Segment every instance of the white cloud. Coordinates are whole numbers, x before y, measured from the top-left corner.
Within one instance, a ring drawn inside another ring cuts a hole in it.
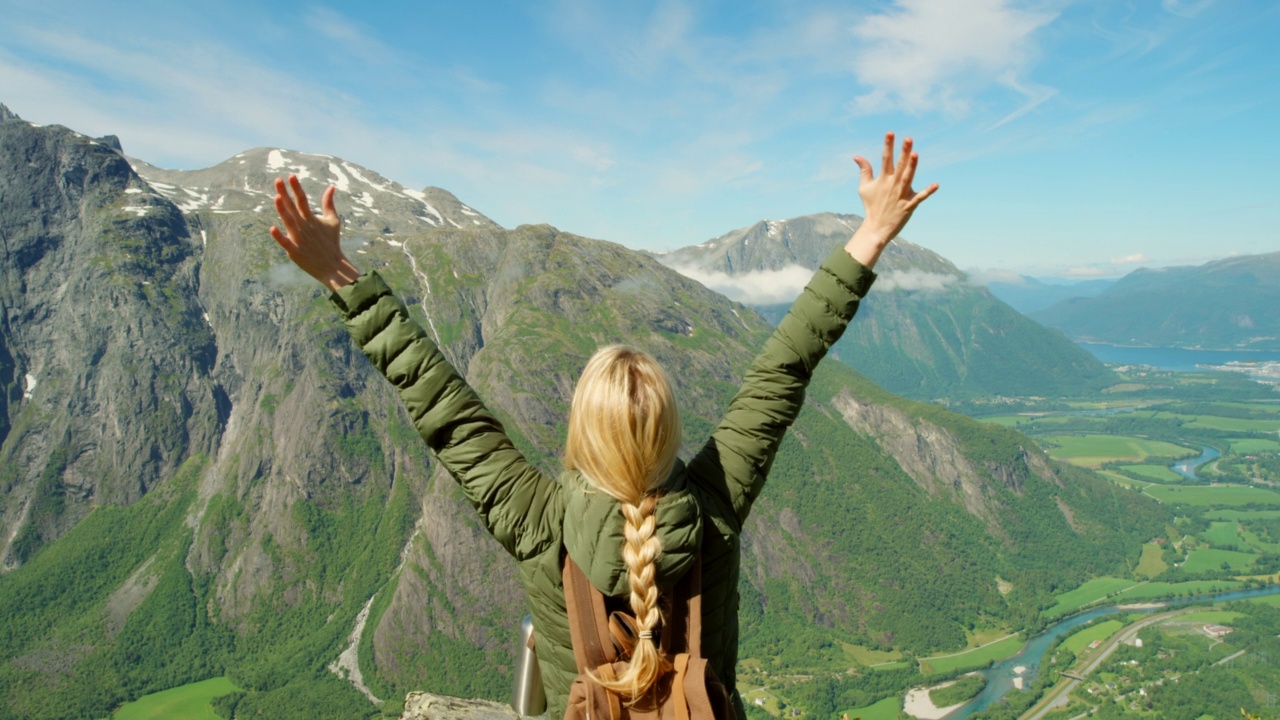
[[[691,267],[672,267],[678,272],[731,299],[745,304],[762,305],[788,303],[794,300],[813,276],[813,271],[798,265],[791,265],[778,270],[768,271],[756,271],[734,276],[718,271],[709,271]]]
[[[1132,264],[1146,262],[1148,261],[1148,257],[1143,253],[1140,252],[1121,257],[1113,258],[1110,260],[1111,264],[1116,265]]]
[[[1209,7],[1214,4],[1215,0],[1161,0],[1161,6],[1166,12],[1186,18],[1194,18]]]
[[[950,114],[965,114],[975,94],[1000,83],[1028,97],[1027,110],[1052,96],[1050,89],[1026,85],[1018,79],[1036,55],[1032,35],[1056,17],[1054,13],[1016,7],[1011,0],[898,0],[894,8],[884,13],[867,16],[853,30],[862,45],[853,67],[856,78],[871,90],[854,101],[854,109],[863,115],[900,109],[912,113],[940,111]]]
[[[881,273],[876,283],[876,289],[883,292],[897,290],[909,292],[922,291],[940,291],[944,290],[960,281],[960,276],[944,273],[934,273],[915,269],[903,271]]]
[[[1062,277],[1069,278],[1097,278],[1107,276],[1109,273],[1104,269],[1092,266],[1079,266],[1070,268],[1061,274]]]
[[[997,269],[985,269],[983,270],[972,270],[968,272],[968,281],[971,285],[982,287],[995,283],[1017,286],[1027,286],[1026,276],[1011,270]]]

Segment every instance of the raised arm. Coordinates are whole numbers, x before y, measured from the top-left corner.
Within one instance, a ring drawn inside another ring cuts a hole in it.
[[[869,162],[861,157],[854,158],[861,170],[859,190],[865,209],[865,220],[843,248],[836,249],[822,265],[758,355],[724,417],[705,446],[688,465],[692,477],[731,505],[740,524],[744,522],[766,479],[783,436],[802,408],[806,389],[816,366],[843,332],[875,278],[872,269],[884,249],[903,228],[917,206],[939,188],[936,183],[917,193],[911,188],[918,159],[910,139],[904,140],[900,162],[894,163],[894,138],[890,132],[885,138],[881,175],[876,178]]]
[[[313,215],[297,177],[290,177],[291,198],[282,179],[277,181],[276,206],[286,231],[273,227],[270,233],[298,266],[333,290],[332,298],[353,338],[375,367],[395,386],[417,430],[439,460],[458,481],[487,528],[507,551],[522,559],[538,553],[558,538],[561,510],[554,506],[554,481],[529,464],[511,442],[500,423],[447,360],[377,273],[362,275],[345,256],[339,244],[340,222],[334,206],[332,186],[323,195],[321,216]]]

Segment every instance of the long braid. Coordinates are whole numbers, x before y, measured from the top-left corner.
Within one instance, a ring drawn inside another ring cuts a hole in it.
[[[565,457],[566,469],[579,471],[592,485],[617,499],[625,520],[622,556],[627,569],[631,608],[637,622],[638,638],[625,670],[612,682],[596,677],[600,685],[636,703],[648,693],[660,675],[671,667],[651,633],[661,622],[655,563],[663,550],[657,535],[656,511],[661,490],[673,466],[680,443],[680,421],[668,378],[653,358],[635,348],[611,346],[598,351],[588,363],[577,385],[570,415]]]
[[[658,640],[643,635],[654,631],[660,622],[659,595],[656,579],[656,561],[662,550],[660,541],[656,535],[656,517],[657,495],[646,495],[639,505],[626,502],[621,503],[621,509],[626,519],[623,555],[628,571],[631,609],[637,621],[637,631],[642,634],[637,640],[626,671],[613,682],[601,682],[602,686],[625,695],[633,701],[640,699],[648,692],[663,671],[669,668],[669,661],[660,653]]]

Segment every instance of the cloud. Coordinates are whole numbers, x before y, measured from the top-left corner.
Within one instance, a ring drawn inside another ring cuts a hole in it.
[[[1167,12],[1185,18],[1195,18],[1201,13],[1209,7],[1214,4],[1215,0],[1161,0],[1161,7]]]
[[[791,265],[778,270],[768,271],[756,271],[734,276],[718,271],[710,271],[692,267],[672,267],[679,273],[733,300],[752,305],[763,305],[788,303],[794,300],[813,276],[813,270],[796,265]]]
[[[854,75],[869,91],[854,100],[854,110],[862,115],[897,110],[913,113],[940,111],[951,115],[968,113],[973,95],[1000,83],[1024,94],[1032,104],[1021,113],[1053,96],[1051,90],[1022,84],[1017,78],[1027,69],[1035,53],[1032,35],[1056,17],[1054,13],[1016,7],[1011,0],[971,0],[963,3],[952,0],[899,0],[893,10],[868,16],[855,26],[854,33],[862,45],[855,58]]]
[[[1104,269],[1092,266],[1079,266],[1068,269],[1061,274],[1062,277],[1071,278],[1097,278],[1106,276],[1110,273]]]
[[[889,291],[898,290],[907,292],[930,291],[940,291],[944,290],[960,281],[960,277],[952,274],[913,270],[882,273],[877,281],[876,286],[879,291]]]
[[[1149,260],[1145,253],[1137,253],[1124,256],[1110,259],[1111,264],[1116,265],[1133,264],[1146,262]]]
[[[1021,287],[1028,285],[1026,277],[1019,273],[1010,270],[996,269],[985,269],[968,271],[968,283],[978,287],[984,287],[996,283]]]

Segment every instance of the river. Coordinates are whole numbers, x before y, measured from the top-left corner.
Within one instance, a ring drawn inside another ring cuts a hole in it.
[[[980,671],[986,678],[987,684],[983,691],[970,702],[947,715],[943,720],[962,720],[991,706],[1013,688],[1014,667],[1025,666],[1024,681],[1028,687],[1037,676],[1044,653],[1055,640],[1074,629],[1099,617],[1120,612],[1144,612],[1211,599],[1218,601],[1228,601],[1280,593],[1280,584],[1267,587],[1249,590],[1238,590],[1177,600],[1161,607],[1142,610],[1122,610],[1117,606],[1107,606],[1094,609],[1058,622],[1042,633],[1030,639],[1017,654]]]
[[[1188,479],[1199,481],[1196,471],[1199,467],[1207,463],[1220,457],[1221,453],[1217,449],[1207,445],[1201,445],[1202,449],[1202,454],[1194,459],[1179,461],[1170,466],[1171,470]]]

